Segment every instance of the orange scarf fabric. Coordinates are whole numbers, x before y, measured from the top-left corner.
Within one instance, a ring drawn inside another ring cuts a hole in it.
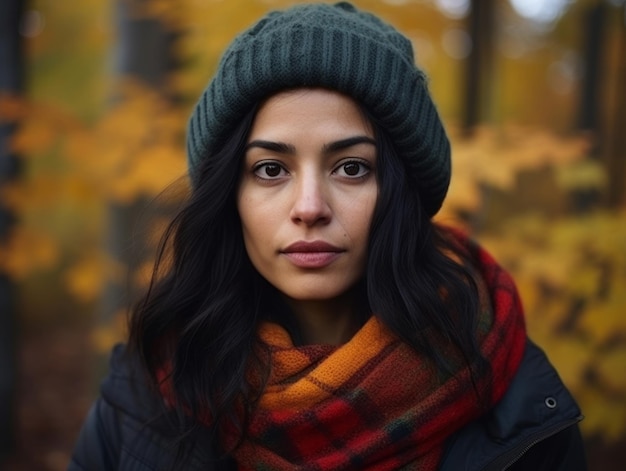
[[[482,249],[466,241],[477,261],[486,287],[483,292],[486,302],[480,319],[478,336],[483,356],[490,362],[492,372],[481,377],[471,377],[468,366],[461,367],[452,378],[442,378],[435,373],[432,364],[398,339],[374,316],[345,344],[338,347],[319,345],[296,347],[285,330],[274,323],[261,324],[259,336],[270,347],[272,366],[270,378],[243,442],[233,453],[240,470],[337,470],[341,469],[394,470],[436,470],[447,438],[484,412],[477,400],[476,391],[490,407],[502,397],[521,361],[526,338],[522,308],[513,282],[508,274]]]

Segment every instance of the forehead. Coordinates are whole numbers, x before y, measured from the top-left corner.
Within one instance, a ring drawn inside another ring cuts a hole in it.
[[[373,135],[372,127],[363,110],[362,106],[350,97],[339,92],[322,88],[298,88],[277,93],[264,100],[260,105],[253,123],[252,135],[261,130],[271,130],[275,132],[282,128],[291,129],[298,126],[307,127],[313,130],[323,126],[333,127],[339,130],[363,133],[369,135]]]

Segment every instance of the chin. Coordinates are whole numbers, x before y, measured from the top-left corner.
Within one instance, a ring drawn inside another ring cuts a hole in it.
[[[284,289],[278,288],[283,294],[294,301],[309,302],[317,302],[332,301],[342,297],[351,293],[351,288],[355,285],[346,285],[342,286],[331,282],[327,282],[319,284],[302,284],[298,286],[284,287]]]
[[[289,298],[295,301],[308,302],[321,302],[334,300],[340,297],[346,292],[344,290],[343,292],[334,290],[330,291],[326,290],[300,290],[296,291],[288,292],[282,291],[283,294]]]

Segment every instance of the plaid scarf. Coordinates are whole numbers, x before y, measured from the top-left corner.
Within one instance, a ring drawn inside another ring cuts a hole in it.
[[[489,407],[495,404],[505,392],[522,358],[526,336],[521,305],[512,279],[486,252],[468,241],[460,239],[476,260],[483,282],[479,282],[483,304],[478,334],[482,354],[490,361],[491,370],[482,377],[471,378],[468,366],[461,367],[453,377],[443,379],[435,373],[432,364],[398,339],[374,316],[345,344],[338,347],[322,345],[295,347],[285,330],[276,324],[264,323],[259,332],[262,341],[270,347],[272,363],[271,375],[243,442],[233,453],[240,470],[337,470],[341,469],[394,470],[433,470],[438,467],[446,439],[486,410],[477,402],[476,390]]]
[[[526,336],[522,307],[513,280],[484,250],[463,237],[456,235],[457,239],[473,260],[480,277],[477,281],[483,306],[479,318],[477,336],[482,354],[489,362],[491,369],[479,377],[462,362],[454,376],[445,378],[436,373],[432,363],[399,340],[373,315],[347,344],[339,346],[319,345],[294,346],[288,333],[279,325],[267,322],[260,325],[259,336],[271,352],[271,372],[267,386],[252,417],[245,437],[232,454],[240,470],[336,470],[347,469],[372,470],[436,470],[439,464],[446,440],[462,427],[480,416],[503,396],[522,359]],[[160,386],[167,403],[173,394],[172,385],[166,379]],[[224,443],[226,449],[232,449],[238,438],[225,432]],[[160,379],[169,376],[161,369]]]

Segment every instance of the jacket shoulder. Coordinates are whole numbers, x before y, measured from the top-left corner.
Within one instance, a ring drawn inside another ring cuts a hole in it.
[[[466,426],[449,440],[442,464],[441,470],[530,470],[535,471],[548,470],[586,470],[585,458],[578,423],[582,418],[580,409],[541,349],[531,342],[527,341],[524,357],[518,371],[504,397],[493,409],[482,418]]]
[[[68,470],[73,471],[87,470],[91,471],[126,470],[146,471],[171,468],[176,459],[178,450],[176,436],[170,431],[175,429],[167,422],[168,415],[161,403],[160,397],[150,387],[136,361],[128,356],[123,345],[119,345],[114,348],[111,356],[109,373],[102,382],[99,396],[92,406],[85,420],[77,441]],[[206,450],[208,447],[191,446],[192,451],[186,469],[213,469],[206,464],[211,462],[211,457]],[[194,438],[202,440],[207,438],[200,433]]]
[[[118,459],[120,452],[119,422],[115,415],[114,409],[99,397],[90,409],[81,430],[67,471],[108,470],[118,469]]]

